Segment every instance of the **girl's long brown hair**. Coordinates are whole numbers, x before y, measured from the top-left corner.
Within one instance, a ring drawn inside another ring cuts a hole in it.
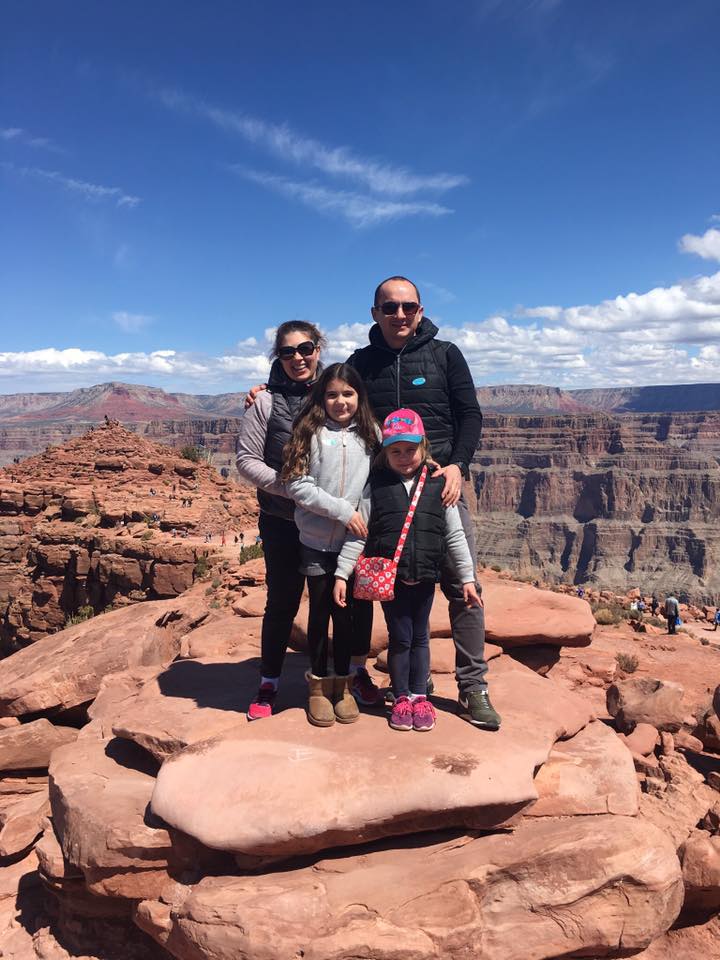
[[[329,383],[333,380],[340,380],[354,389],[358,395],[358,406],[353,421],[369,455],[373,455],[379,445],[378,436],[378,425],[370,407],[364,382],[354,368],[344,363],[336,363],[327,367],[315,384],[294,426],[291,438],[285,446],[283,452],[283,465],[280,476],[285,481],[308,474],[312,439],[326,422],[325,396]]]

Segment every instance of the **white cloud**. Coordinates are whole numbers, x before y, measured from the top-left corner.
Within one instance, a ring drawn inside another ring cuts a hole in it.
[[[48,138],[34,136],[22,128],[16,127],[10,127],[8,128],[0,128],[0,140],[17,143],[27,146],[44,149],[56,153],[64,153],[65,151]]]
[[[720,229],[710,228],[701,236],[691,234],[687,234],[682,237],[680,243],[680,248],[683,252],[694,253],[705,259],[720,261]]]
[[[137,332],[145,327],[153,321],[152,317],[147,315],[130,313],[125,311],[117,311],[112,314],[112,318],[115,324],[123,331],[129,333],[133,333]]]
[[[69,191],[78,194],[86,201],[93,202],[112,200],[119,207],[134,208],[141,202],[141,198],[124,192],[121,188],[100,185],[65,176],[57,171],[43,169],[35,167],[20,167],[10,162],[3,161],[0,165],[3,169],[14,172],[21,176],[55,183]]]
[[[331,147],[293,131],[289,126],[271,123],[245,113],[220,108],[176,90],[163,90],[158,93],[159,100],[169,108],[197,115],[226,131],[240,135],[244,139],[265,149],[276,156],[301,166],[311,167],[333,177],[343,177],[360,183],[373,192],[395,196],[410,195],[420,191],[443,192],[466,184],[469,180],[465,175],[447,173],[419,174],[407,168],[394,166],[374,159],[356,155],[346,147]]]
[[[356,228],[364,228],[410,216],[423,215],[436,217],[452,213],[450,209],[437,204],[412,201],[400,201],[387,198],[379,198],[347,191],[332,190],[317,184],[292,181],[283,177],[233,166],[232,171],[253,182],[296,200],[318,212],[342,217]]]

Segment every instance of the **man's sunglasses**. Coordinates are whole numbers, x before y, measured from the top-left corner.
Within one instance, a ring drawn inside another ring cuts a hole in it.
[[[403,311],[406,316],[414,316],[420,307],[420,304],[416,302],[406,302],[386,301],[379,305],[379,308],[384,315],[389,316],[397,314],[399,308],[402,307]]]
[[[297,352],[302,357],[309,357],[316,351],[316,345],[312,340],[307,340],[293,346],[288,345],[279,347],[278,352],[278,357],[282,360],[288,360],[293,358]]]

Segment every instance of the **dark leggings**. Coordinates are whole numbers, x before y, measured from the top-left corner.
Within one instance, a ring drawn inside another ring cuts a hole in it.
[[[298,611],[306,577],[298,571],[300,564],[300,546],[298,530],[293,521],[269,515],[261,511],[259,519],[259,531],[262,541],[266,569],[267,599],[261,634],[261,675],[271,678],[280,677],[293,623]]]
[[[409,585],[397,581],[395,585],[395,595],[393,600],[382,603],[389,635],[388,662],[394,696],[413,694],[426,695],[430,667],[429,632],[429,618],[434,597],[435,585],[432,581]]]
[[[349,672],[351,656],[365,656],[369,652],[372,623],[372,603],[354,600],[352,596],[352,577],[348,583],[347,592],[347,605],[344,609],[335,604],[332,596],[335,580],[335,573],[307,576],[309,599],[308,640],[312,673],[316,676],[326,676],[328,672],[328,629],[331,618],[333,626],[333,658],[335,674],[345,677]]]

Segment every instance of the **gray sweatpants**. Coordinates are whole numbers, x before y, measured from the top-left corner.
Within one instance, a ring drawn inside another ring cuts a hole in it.
[[[485,630],[484,609],[480,607],[467,607],[463,601],[462,584],[458,578],[454,567],[446,554],[441,575],[440,586],[449,602],[449,614],[452,633],[456,654],[456,679],[460,693],[467,696],[468,692],[487,689],[486,673],[488,668],[484,656]],[[477,552],[473,525],[465,499],[461,497],[458,507],[463,527],[474,564],[476,564]],[[482,587],[477,583],[478,593]]]

